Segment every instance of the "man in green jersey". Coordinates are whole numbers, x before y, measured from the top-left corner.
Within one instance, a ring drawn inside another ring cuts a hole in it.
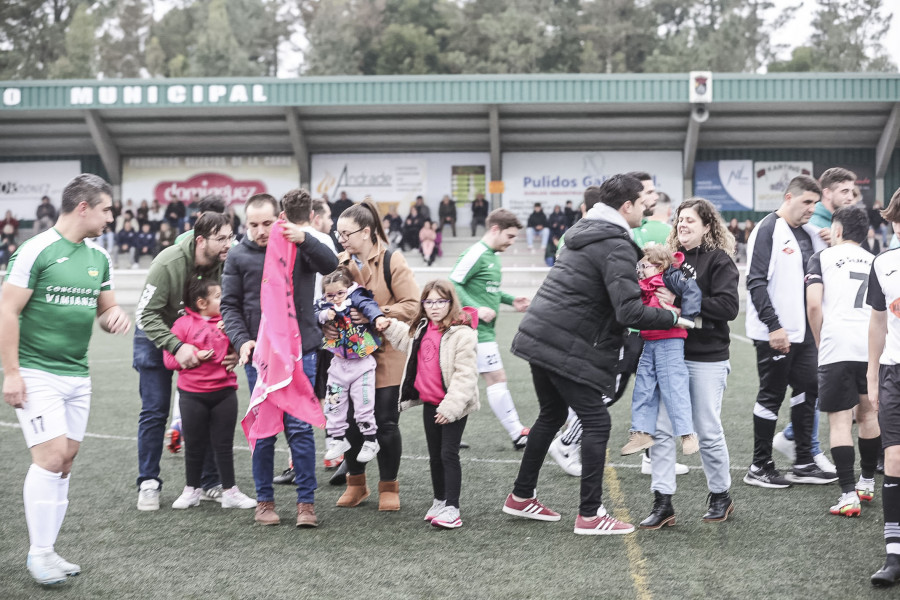
[[[462,304],[476,308],[478,312],[478,343],[477,354],[478,370],[485,379],[487,395],[490,406],[512,440],[515,449],[522,449],[527,441],[528,429],[523,427],[508,389],[507,381],[495,335],[497,311],[501,303],[511,305],[517,312],[526,312],[531,300],[524,297],[516,298],[500,290],[501,276],[501,266],[498,254],[513,244],[522,226],[514,214],[508,210],[500,208],[489,213],[486,223],[487,231],[481,240],[462,254],[458,260],[450,276]]]
[[[4,368],[3,399],[14,407],[33,460],[24,481],[23,497],[30,544],[26,567],[39,584],[57,584],[80,572],[80,567],[61,558],[53,548],[67,509],[71,466],[86,432],[91,393],[87,354],[95,316],[103,330],[124,335],[130,328],[129,316],[116,304],[112,283],[109,253],[89,239],[99,236],[112,218],[111,188],[101,177],[84,173],[71,181],[63,190],[60,215],[54,227],[26,241],[12,256],[0,299],[0,359]]]

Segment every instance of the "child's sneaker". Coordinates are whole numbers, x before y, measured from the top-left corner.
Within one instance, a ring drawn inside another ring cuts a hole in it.
[[[223,492],[223,488],[221,484],[208,489],[201,490],[200,499],[202,501],[207,501],[221,503],[222,499]]]
[[[179,453],[182,448],[181,421],[180,419],[173,422],[171,428],[165,432],[165,443],[167,450],[174,454]]]
[[[379,442],[376,440],[364,442],[361,449],[358,454],[357,459],[358,463],[366,463],[372,460],[380,450]]]
[[[687,435],[681,436],[682,446],[682,454],[687,455],[697,453],[700,449],[697,435],[692,433]]]
[[[335,469],[340,466],[344,459],[343,453],[342,455],[335,459],[323,459],[323,467],[327,470]]]
[[[850,517],[858,517],[861,513],[860,499],[855,491],[842,494],[837,504],[830,508],[830,513],[834,515]]]
[[[515,440],[511,441],[515,450],[523,450],[527,443],[528,437],[530,433],[530,428],[523,428]]]
[[[654,445],[654,441],[649,433],[637,431],[631,431],[628,443],[621,449],[621,455],[628,455],[636,453],[649,448]]]
[[[443,510],[446,505],[446,501],[434,499],[431,508],[427,512],[424,518],[425,521],[430,522]]]
[[[458,528],[462,526],[462,522],[459,509],[453,506],[445,506],[431,521],[432,526],[440,528],[449,529]]]
[[[199,506],[200,502],[201,491],[203,490],[189,486],[185,486],[180,496],[173,502],[172,507],[174,509],[187,509],[187,508]]]
[[[256,500],[250,498],[241,492],[236,485],[228,490],[223,492],[221,502],[222,508],[228,508],[251,509],[257,506]]]
[[[581,535],[606,535],[627,534],[635,531],[635,527],[630,524],[622,522],[610,516],[602,505],[598,510],[598,515],[592,518],[588,518],[578,515],[575,522],[574,533]]]
[[[329,440],[325,455],[324,456],[325,460],[333,460],[343,455],[347,451],[351,449],[351,443],[344,438],[338,439],[333,438]]]
[[[875,483],[874,479],[865,479],[861,476],[855,487],[855,490],[860,501],[870,502],[874,499]]]

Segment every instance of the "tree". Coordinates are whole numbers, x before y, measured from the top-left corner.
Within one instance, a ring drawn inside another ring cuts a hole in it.
[[[159,75],[169,77],[184,77],[187,73],[187,57],[190,53],[189,43],[194,39],[194,12],[188,7],[182,7],[176,6],[164,14],[160,20],[152,24],[150,30],[151,39],[156,38],[163,53],[162,61],[157,56],[154,68],[150,68],[148,61],[148,70]],[[159,64],[164,65],[162,72],[156,70]]]
[[[811,37],[812,57],[812,70],[841,72],[850,71],[892,71],[896,69],[885,52],[882,42],[889,31],[892,14],[882,15],[882,0],[817,0],[819,6],[812,23],[814,31]]]
[[[384,7],[384,1],[350,0],[338,0],[318,1],[308,0],[301,5],[301,12],[309,45],[304,52],[306,73],[312,75],[350,75],[374,73],[377,56],[374,46],[381,32]]]
[[[376,74],[423,74],[434,73],[438,71],[438,62],[439,46],[434,37],[429,34],[425,27],[409,24],[395,24],[388,25],[380,39],[378,45],[378,57],[375,69]]]
[[[151,7],[147,0],[121,0],[115,6],[114,13],[104,24],[106,31],[101,39],[100,50],[100,69],[106,77],[118,77],[135,78],[141,76],[141,71],[145,66],[145,49],[150,33],[150,25],[152,21]]]
[[[197,34],[197,44],[188,61],[188,71],[190,75],[204,77],[239,76],[261,75],[259,67],[250,63],[248,53],[239,43],[232,28],[227,9],[226,0],[211,0],[208,6],[207,17],[203,27]]]
[[[640,4],[634,0],[612,0],[605,2],[584,2],[579,33],[584,43],[581,54],[580,72],[609,73],[640,72],[644,70],[644,62],[658,43],[657,36],[651,34],[656,27],[655,16],[647,5]]]
[[[81,5],[76,10],[70,25],[66,31],[65,38],[65,54],[56,60],[47,71],[50,78],[65,79],[83,79],[94,78],[97,73],[97,51],[96,22],[93,15],[89,14],[86,5]]]
[[[166,72],[166,55],[160,43],[159,38],[154,36],[150,40],[145,51],[144,60],[148,73],[152,77],[163,77]]]

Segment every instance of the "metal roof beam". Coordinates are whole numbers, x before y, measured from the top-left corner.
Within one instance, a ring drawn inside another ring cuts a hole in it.
[[[499,111],[497,105],[492,105],[489,109],[489,126],[490,148],[491,181],[502,181],[501,141]],[[496,208],[500,206],[502,202],[502,194],[491,194],[491,208]]]
[[[693,174],[698,144],[700,127],[702,121],[709,117],[704,105],[703,107],[692,107],[688,122],[683,149],[683,188],[685,197],[689,197],[693,195]],[[705,118],[698,115],[705,114]]]
[[[893,152],[896,147],[900,130],[900,102],[894,104],[893,108],[883,130],[876,149],[876,165],[875,174],[876,178],[884,178]]]
[[[102,161],[113,186],[121,186],[121,158],[118,150],[111,136],[96,110],[85,110],[84,116],[94,145]]]
[[[289,107],[285,107],[285,114],[292,148],[299,170],[300,186],[309,189],[311,180],[309,152],[302,131],[299,118],[296,109]]]

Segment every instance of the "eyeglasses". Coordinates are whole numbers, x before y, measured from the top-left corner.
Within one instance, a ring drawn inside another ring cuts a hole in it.
[[[347,291],[345,290],[340,292],[334,293],[326,293],[325,295],[326,299],[330,300],[334,300],[340,298],[341,298],[347,295]]]
[[[443,308],[450,304],[451,301],[447,299],[440,299],[434,300],[428,299],[422,301],[422,304],[426,309],[431,308]]]
[[[350,236],[365,229],[367,227],[361,227],[361,228],[351,232],[338,232],[338,240],[344,240],[344,241],[348,240]]]

